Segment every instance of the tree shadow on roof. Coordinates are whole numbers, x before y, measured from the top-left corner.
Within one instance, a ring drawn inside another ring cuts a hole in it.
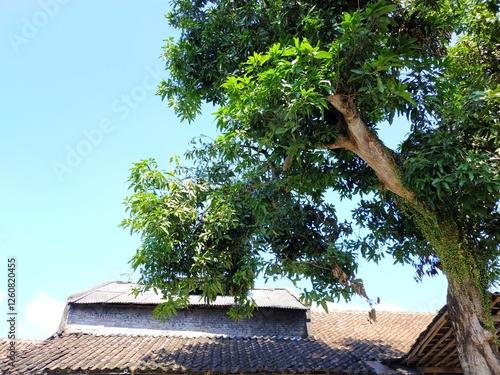
[[[186,340],[182,346],[173,348],[165,347],[143,356],[139,367],[172,372],[192,372],[253,373],[257,372],[282,373],[312,372],[345,373],[367,373],[368,369],[364,360],[380,360],[402,356],[402,352],[380,341],[367,341],[347,339],[341,341],[340,345],[332,347],[319,340],[303,339],[258,338],[244,339],[217,338],[213,339],[203,338]]]

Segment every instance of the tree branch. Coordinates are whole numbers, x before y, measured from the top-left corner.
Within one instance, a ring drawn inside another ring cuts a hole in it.
[[[352,151],[367,163],[375,172],[380,182],[380,190],[388,190],[401,197],[407,200],[413,200],[415,193],[407,189],[402,185],[401,180],[398,174],[398,168],[391,154],[391,150],[386,147],[377,136],[370,131],[358,112],[352,98],[346,95],[336,94],[327,96],[327,101],[331,104],[343,115],[347,125],[347,135],[340,135],[338,139],[327,147],[331,149],[342,148]]]
[[[261,154],[265,157],[271,171],[272,175],[274,179],[278,179],[279,177],[279,173],[277,168],[273,161],[270,158],[269,154],[266,149],[256,147],[251,145],[245,145],[249,148]]]

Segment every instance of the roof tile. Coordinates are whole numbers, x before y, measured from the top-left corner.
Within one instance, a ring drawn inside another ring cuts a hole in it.
[[[208,371],[220,373],[259,372],[280,372],[284,373],[311,371],[341,371],[348,367],[356,368],[358,359],[347,351],[328,347],[321,341],[309,339],[298,340],[262,338],[242,339],[214,338],[201,338],[191,339],[175,337],[161,337],[139,336],[132,337],[120,335],[110,336],[99,336],[88,334],[62,334],[44,342],[28,355],[21,355],[13,374],[28,373],[41,373],[45,371],[107,371],[118,369],[153,371],[159,368],[174,371]],[[5,360],[0,363],[0,369],[11,370]]]

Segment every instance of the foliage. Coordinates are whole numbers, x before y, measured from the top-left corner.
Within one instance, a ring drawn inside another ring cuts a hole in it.
[[[489,50],[499,46],[500,39],[498,10],[493,3],[473,2],[473,11],[466,13],[464,21],[457,31],[461,32],[455,45],[451,47],[443,63],[443,72],[435,78],[437,91],[434,96],[427,97],[428,113],[432,114],[432,119],[419,119],[415,121],[414,130],[402,146],[406,184],[411,185],[418,198],[434,211],[451,221],[459,230],[462,244],[472,253],[482,276],[482,290],[498,280],[498,259],[500,238],[499,203],[500,179],[500,111],[500,76],[498,72],[499,54]],[[450,258],[457,257],[455,251]]]
[[[176,307],[185,305],[190,294],[197,293],[210,302],[219,294],[235,295],[234,317],[250,315],[253,306],[246,294],[259,274],[269,278],[284,276],[296,282],[307,277],[313,288],[302,292],[306,301],[328,301],[357,294],[366,296],[362,282],[356,277],[358,257],[376,261],[387,251],[397,262],[414,264],[418,279],[441,271],[465,280],[470,277],[483,293],[498,280],[500,248],[500,141],[499,10],[496,2],[462,1],[364,1],[202,0],[194,1],[176,0],[167,18],[172,26],[182,29],[180,40],[168,40],[164,56],[171,77],[160,85],[159,93],[183,120],[192,120],[199,113],[201,102],[207,101],[220,106],[215,115],[221,135],[214,141],[200,139],[187,154],[194,166],[185,169],[176,160],[171,171],[161,171],[152,159],[133,165],[130,181],[133,194],[125,201],[131,217],[121,224],[142,235],[142,244],[132,261],[133,268],[140,270],[142,287],[159,289],[168,301],[159,315],[174,313]],[[359,155],[337,145],[339,140],[351,136],[344,116],[326,99],[333,94],[350,98],[375,140],[379,123],[404,115],[412,125],[411,132],[398,150],[387,150],[400,183],[415,196],[410,202],[382,188],[375,172]],[[362,198],[351,223],[337,221],[334,205],[326,202],[326,193],[333,190],[346,200],[358,194]],[[366,229],[362,237],[353,236],[353,225]],[[450,44],[453,32],[457,40]]]
[[[237,171],[226,165],[221,165],[217,168],[187,170],[177,165],[171,172],[159,171],[154,160],[145,160],[134,165],[131,178],[134,195],[126,201],[131,217],[122,223],[134,232],[143,233],[142,246],[132,260],[132,267],[141,269],[141,283],[161,290],[168,303],[161,308],[169,315],[187,303],[190,294],[200,294],[210,302],[219,294],[232,295],[244,308],[243,317],[251,313],[252,301],[247,300],[247,291],[252,288],[255,277],[261,272],[267,278],[285,276],[297,283],[305,274],[311,278],[313,289],[305,295],[308,300],[331,300],[333,295],[340,294],[347,298],[354,292],[362,293],[362,284],[354,278],[357,267],[355,255],[335,245],[340,237],[350,233],[350,226],[337,222],[332,206],[308,196],[291,193],[280,181],[268,182],[265,176],[248,179],[240,177]],[[236,315],[236,305],[231,313]]]
[[[170,25],[180,29],[182,33],[178,42],[170,38],[164,48],[164,58],[171,77],[160,85],[159,93],[176,111],[181,119],[191,120],[199,113],[201,102],[206,101],[219,104],[225,100],[220,88],[228,76],[239,74],[242,62],[255,53],[262,53],[278,42],[285,46],[293,44],[293,38],[306,39],[314,46],[320,44],[326,51],[333,42],[341,38],[343,75],[342,85],[349,91],[348,81],[352,69],[361,69],[359,74],[373,75],[372,87],[376,87],[378,76],[397,66],[398,47],[406,48],[408,40],[414,40],[421,57],[432,56],[443,50],[442,44],[449,36],[450,28],[446,22],[454,15],[442,15],[435,11],[433,6],[416,4],[415,10],[396,1],[374,3],[366,0],[347,0],[332,2],[327,0],[307,1],[275,0],[200,0],[196,1],[181,0],[172,2],[173,10],[166,15]],[[450,3],[445,0],[442,7],[449,7]]]

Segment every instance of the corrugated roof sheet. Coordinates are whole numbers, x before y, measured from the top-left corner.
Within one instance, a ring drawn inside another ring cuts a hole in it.
[[[125,282],[113,281],[98,285],[85,291],[71,295],[68,299],[68,303],[87,304],[98,303],[137,304],[158,304],[163,302],[163,298],[152,290],[139,294],[136,298],[131,292],[133,288],[137,287],[137,284]],[[250,297],[253,298],[259,307],[307,310],[307,307],[301,303],[297,296],[291,291],[285,288],[258,288],[251,291]],[[234,304],[233,298],[225,296],[218,296],[215,301],[210,304],[213,306],[230,306]],[[203,299],[193,294],[190,298],[190,306],[203,306],[208,304]]]

